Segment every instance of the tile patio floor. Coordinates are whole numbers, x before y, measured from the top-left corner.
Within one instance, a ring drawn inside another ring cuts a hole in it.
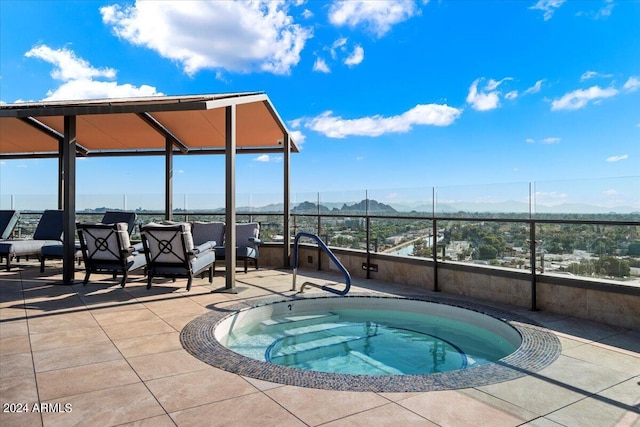
[[[291,272],[264,269],[237,274],[239,294],[209,293],[224,286],[223,272],[218,272],[212,286],[205,280],[196,280],[190,293],[185,291],[185,281],[159,283],[147,292],[144,277],[134,276],[123,290],[108,276],[95,276],[87,287],[54,285],[61,277],[61,264],[50,263],[42,276],[36,262],[22,262],[10,272],[0,271],[0,381],[0,426],[111,426],[120,425],[153,426],[436,426],[640,426],[640,332],[547,313],[513,309],[547,327],[559,337],[563,348],[561,356],[547,368],[526,377],[481,387],[447,391],[400,393],[344,392],[295,387],[235,375],[207,365],[190,355],[180,346],[179,333],[188,322],[214,308],[278,294],[291,295]],[[356,280],[352,289],[357,292],[413,293],[417,291],[371,280]],[[28,404],[28,413],[9,413],[10,404]],[[45,409],[62,409],[57,412],[33,412],[33,405],[40,402]],[[318,277],[317,272],[303,271],[301,275]],[[78,271],[75,276],[80,281],[84,274]],[[65,403],[72,411],[64,412]]]

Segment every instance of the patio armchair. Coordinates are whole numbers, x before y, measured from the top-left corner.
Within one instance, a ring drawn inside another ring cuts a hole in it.
[[[40,257],[42,247],[46,245],[58,245],[62,246],[63,222],[63,210],[45,210],[38,223],[32,239],[26,240],[6,240],[0,241],[0,258],[6,258],[6,270],[9,271],[11,267],[11,262],[13,258],[18,258],[21,256],[29,256],[34,255]]]
[[[191,224],[194,246],[198,247],[204,244],[209,244],[213,248],[218,245],[222,245],[224,240],[225,222],[210,222],[194,221],[189,224]]]
[[[126,223],[129,236],[130,236],[134,229],[137,216],[136,212],[122,211],[106,211],[100,223],[103,224],[107,224]],[[48,244],[41,247],[40,260],[40,273],[44,272],[46,259],[57,259],[59,260],[63,258],[63,246],[60,244]],[[83,257],[80,244],[80,243],[76,241],[76,251],[75,256],[79,264]],[[137,252],[142,252],[142,244],[139,243],[133,246]]]
[[[213,281],[215,254],[211,242],[206,242],[196,248],[191,230],[191,224],[187,223],[163,224],[155,224],[151,223],[141,227],[142,241],[147,262],[147,289],[150,289],[154,277],[169,277],[174,279],[178,277],[187,278],[187,292],[191,289],[193,277],[202,274],[208,270],[209,274],[209,284]]]
[[[248,269],[248,262],[252,261],[256,269],[258,269],[259,245],[263,242],[259,239],[260,223],[245,223],[243,224],[236,224],[236,260],[244,260],[244,272],[247,273]],[[215,247],[216,255],[216,259],[225,259],[225,245]]]
[[[18,221],[19,217],[19,213],[14,210],[0,210],[0,240],[8,239]]]
[[[80,241],[80,245],[85,265],[86,273],[82,284],[87,285],[92,273],[112,273],[115,277],[118,273],[122,273],[121,287],[125,286],[129,272],[142,268],[146,265],[146,258],[144,254],[139,252],[130,244],[128,225],[125,221],[113,224],[88,224],[77,223],[76,225]]]

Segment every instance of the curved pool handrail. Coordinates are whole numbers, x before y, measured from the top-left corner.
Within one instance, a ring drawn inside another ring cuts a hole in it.
[[[346,284],[345,289],[341,291],[325,286],[317,286],[321,289],[341,296],[345,295],[349,292],[351,284],[351,277],[349,273],[338,259],[320,238],[318,235],[305,232],[300,232],[295,235],[293,250],[293,285],[292,290],[296,290],[296,279],[298,263],[298,251],[299,239],[302,237],[307,237],[315,240],[320,248],[324,251],[344,275]],[[302,285],[300,292],[302,292],[306,283]]]

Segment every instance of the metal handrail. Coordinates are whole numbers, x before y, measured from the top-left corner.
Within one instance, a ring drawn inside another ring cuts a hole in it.
[[[291,290],[296,291],[296,281],[298,262],[298,251],[299,239],[302,237],[306,237],[314,239],[320,247],[335,264],[344,275],[346,284],[345,289],[341,291],[334,289],[325,285],[320,285],[309,282],[304,282],[300,289],[300,293],[303,293],[305,285],[317,287],[325,291],[333,293],[342,296],[346,295],[349,292],[351,284],[351,277],[349,273],[338,259],[320,238],[318,235],[305,232],[300,232],[296,234],[294,241],[292,259],[293,257],[293,281]]]

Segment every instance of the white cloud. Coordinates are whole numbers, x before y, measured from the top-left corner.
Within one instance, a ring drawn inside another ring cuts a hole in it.
[[[364,58],[364,49],[358,44],[354,45],[350,53],[349,54],[348,39],[345,37],[340,37],[333,42],[330,46],[325,46],[323,50],[328,51],[332,60],[336,61],[339,60],[349,67],[352,67],[361,63]],[[323,64],[318,64],[318,69],[314,64],[314,70],[318,71],[329,72],[331,67],[322,59]]]
[[[151,2],[143,1],[131,6],[112,5],[100,8],[103,22],[112,26],[116,35],[135,45],[146,47],[157,52],[162,56],[180,63],[185,73],[192,75],[203,69],[223,69],[236,72],[266,71],[276,74],[287,74],[300,61],[300,53],[306,42],[312,35],[311,29],[295,24],[288,12],[289,4],[281,1],[244,1],[240,2],[220,1],[207,1],[177,2],[163,1]]]
[[[330,69],[324,60],[324,59],[318,57],[314,63],[313,67],[313,71],[317,71],[325,73],[330,73],[331,71]]]
[[[624,89],[630,92],[637,91],[640,87],[640,78],[633,76],[627,80],[623,86]]]
[[[302,132],[298,130],[295,130],[290,132],[290,136],[299,148],[302,148],[302,144],[303,145],[306,138],[306,137]]]
[[[96,68],[92,66],[85,60],[79,57],[72,51],[66,48],[58,49],[52,49],[45,45],[40,45],[27,52],[25,56],[31,58],[39,58],[53,65],[52,77],[63,82],[58,88],[48,91],[45,101],[56,100],[67,100],[134,97],[162,95],[155,87],[144,85],[139,87],[129,84],[119,84],[115,81],[101,81],[95,79],[100,77],[112,80],[116,75],[116,70],[109,68]]]
[[[626,154],[622,154],[624,155],[618,155],[609,157],[605,160],[608,162],[616,162],[627,159],[629,156]]]
[[[535,5],[529,7],[529,9],[536,10],[540,10],[544,12],[543,17],[545,21],[551,19],[556,10],[566,1],[564,0],[538,0]]]
[[[401,0],[355,1],[353,0],[339,0],[332,5],[329,11],[329,20],[333,25],[340,26],[346,25],[352,28],[362,26],[377,36],[381,37],[391,30],[392,26],[408,19],[420,12],[416,5],[415,1]]]
[[[302,15],[305,19],[309,19],[313,17],[315,15],[309,9],[305,9],[302,14]]]
[[[605,0],[605,5],[596,11],[590,10],[592,11],[580,11],[575,15],[580,16],[584,16],[589,17],[595,20],[602,18],[605,18],[610,16],[615,5],[612,0]],[[588,1],[586,4],[590,4]]]
[[[542,85],[543,84],[545,80],[543,78],[542,80],[538,80],[532,87],[530,87],[524,91],[524,94],[532,94],[540,92]]]
[[[254,161],[261,162],[269,162],[270,160],[270,156],[266,154],[264,154],[255,158]]]
[[[466,100],[472,107],[474,109],[478,111],[485,111],[492,110],[499,107],[500,101],[500,92],[496,90],[501,83],[507,80],[511,80],[511,78],[505,78],[498,81],[491,79],[488,82],[484,87],[479,90],[478,85],[485,78],[478,78],[471,84]]]
[[[556,144],[560,142],[562,138],[556,137],[548,137],[542,139],[538,141],[532,138],[527,138],[526,141],[528,143],[534,143],[538,142],[542,144],[548,144],[546,145],[552,144]]]
[[[359,45],[357,45],[349,57],[346,58],[344,62],[346,66],[354,66],[359,64],[363,61],[364,57],[364,52],[363,48]]]
[[[561,140],[561,138],[555,137],[548,137],[541,140],[541,143],[546,144],[555,144],[560,142]]]
[[[75,80],[64,83],[56,89],[47,92],[47,97],[43,99],[44,101],[57,100],[99,99],[108,98],[119,98],[134,97],[155,96],[164,95],[157,91],[155,87],[144,85],[137,87],[130,84],[119,84],[116,82],[107,82],[84,79],[85,80]]]
[[[512,100],[518,97],[518,92],[516,89],[505,94],[505,99]]]
[[[420,104],[400,115],[385,117],[378,115],[354,119],[346,119],[334,116],[331,111],[327,111],[314,118],[303,119],[304,126],[332,138],[344,138],[348,136],[378,136],[389,133],[404,133],[409,131],[416,125],[450,126],[460,115],[463,111],[446,105],[432,104]]]
[[[485,88],[486,91],[493,91],[497,89],[499,85],[505,81],[512,80],[514,79],[507,77],[498,81],[490,78]]]
[[[302,123],[303,118],[298,118],[296,119],[290,120],[288,123],[290,128],[291,128],[295,129],[300,127]]]
[[[116,78],[116,71],[111,68],[104,68],[100,69],[92,67],[87,61],[76,56],[74,52],[66,48],[57,49],[55,50],[45,45],[39,45],[26,52],[25,56],[29,58],[38,58],[50,63],[55,66],[51,72],[51,77],[59,81],[81,80],[90,79],[96,77],[102,77],[112,79]]]
[[[581,75],[580,80],[580,81],[584,81],[589,79],[598,78],[610,78],[614,75],[610,74],[607,74],[601,73],[594,71],[587,71]]]
[[[551,111],[562,110],[576,110],[584,107],[591,101],[597,102],[602,99],[611,97],[617,95],[619,91],[614,88],[609,88],[603,89],[598,86],[593,86],[587,89],[580,89],[567,93],[560,98],[552,101]]]
[[[595,14],[594,19],[597,19],[610,16],[615,5],[612,0],[606,0],[606,5],[604,6]]]
[[[347,42],[347,38],[343,37],[341,37],[334,41],[329,49],[331,54],[331,58],[336,59],[337,57],[337,51],[340,50],[344,51]]]

